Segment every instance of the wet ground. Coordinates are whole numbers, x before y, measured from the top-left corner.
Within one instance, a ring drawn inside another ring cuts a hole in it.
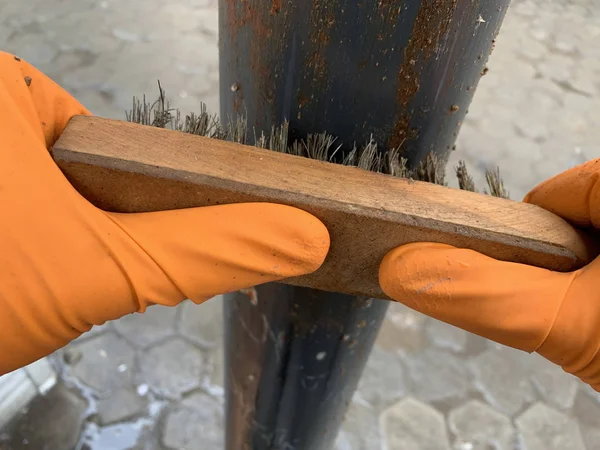
[[[392,305],[338,440],[336,450],[399,449],[454,450],[572,450],[600,448],[600,396],[543,359],[504,348],[422,316],[399,305]],[[222,326],[220,297],[198,308],[188,303],[173,309],[155,307],[143,316],[135,315],[94,330],[50,358],[61,377],[59,383],[44,396],[37,397],[0,435],[0,449],[92,450],[149,449],[219,449],[223,447]],[[512,198],[519,199],[536,183],[588,159],[600,157],[600,44],[600,4],[595,0],[513,0],[491,61],[489,74],[483,78],[448,168],[464,158],[481,186],[484,168],[499,165]],[[130,0],[126,2],[81,0],[0,0],[0,49],[18,54],[41,68],[98,115],[122,119],[133,95],[155,94],[157,78],[183,112],[191,110],[202,100],[215,112],[218,104],[217,15],[215,0]]]

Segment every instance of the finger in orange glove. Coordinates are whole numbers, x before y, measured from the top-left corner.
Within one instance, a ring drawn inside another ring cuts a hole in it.
[[[306,212],[286,206],[270,204],[240,204],[140,214],[112,214],[97,209],[76,192],[54,163],[48,151],[73,115],[91,114],[67,93],[30,64],[6,53],[0,53],[0,261],[0,375],[39,359],[64,345],[92,327],[133,312],[143,312],[149,304],[174,306],[188,297],[198,304],[215,295],[312,272],[322,264],[329,247],[329,236],[324,224]]]
[[[537,352],[598,390],[600,384],[600,258],[574,273],[558,273],[534,267],[495,260],[473,251],[432,243],[414,243],[395,249],[386,256],[380,267],[380,282],[383,290],[389,297],[429,316],[505,345],[529,352]],[[532,190],[523,201],[538,205],[558,215],[577,226],[600,229],[600,160],[593,160],[550,179]]]

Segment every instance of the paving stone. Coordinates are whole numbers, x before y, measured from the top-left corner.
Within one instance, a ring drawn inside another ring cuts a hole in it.
[[[600,404],[594,395],[586,392],[586,386],[582,382],[573,408],[570,415],[578,422],[582,436],[588,450],[595,450],[600,442]]]
[[[600,392],[599,392],[595,390],[590,386],[588,384],[580,383],[581,391],[587,396],[591,399],[595,401],[599,406],[600,404]]]
[[[217,390],[215,392],[220,392],[224,394],[225,373],[224,360],[225,356],[223,347],[219,347],[211,352],[210,357],[210,383],[212,388]]]
[[[164,450],[160,443],[156,412],[160,412],[160,408],[153,408],[151,404],[149,413],[149,417],[142,417],[134,421],[122,422],[100,427],[92,423],[87,427],[85,435],[82,440],[83,441],[82,450]]]
[[[200,448],[204,450],[222,450],[224,446],[224,430],[223,407],[219,402],[203,393],[197,393],[183,400],[180,405],[168,414],[164,428],[163,442],[166,447],[181,450],[194,450]]]
[[[335,450],[372,450],[381,448],[381,438],[378,423],[379,412],[361,400],[356,395],[351,403],[347,412],[339,434],[335,444]]]
[[[412,398],[407,398],[386,410],[381,416],[380,422],[382,437],[386,449],[393,450],[413,449],[426,450],[450,450],[449,442],[443,415],[431,407]]]
[[[404,355],[404,361],[408,369],[408,375],[410,383],[410,392],[419,399],[428,402],[438,402],[452,399],[459,400],[465,398],[469,391],[471,383],[471,376],[464,361],[447,351],[429,348],[421,352]]]
[[[428,343],[424,330],[424,327],[427,317],[399,303],[391,303],[387,312],[378,336],[377,341],[378,345],[387,350],[394,351],[398,349],[404,349],[408,351],[417,351],[426,347]]]
[[[427,335],[433,344],[437,347],[451,350],[456,352],[460,352],[464,350],[467,343],[468,333],[460,328],[452,326],[443,322],[433,319],[429,319],[425,327]]]
[[[82,382],[101,394],[105,395],[121,388],[131,386],[132,378],[132,371],[134,360],[134,349],[122,338],[117,336],[113,333],[109,332],[79,343],[72,344],[68,348],[72,348],[82,353],[80,359],[71,366],[72,373]]]
[[[386,351],[378,346],[374,347],[361,377],[356,394],[360,399],[368,404],[376,410],[380,410],[394,403],[404,396],[407,391],[404,380],[404,370],[399,357],[396,353]]]
[[[177,314],[177,308],[157,305],[153,305],[146,310],[143,314],[136,313],[130,314],[114,322],[114,326],[117,331],[129,341],[133,344],[140,347],[146,347],[175,334],[175,321]]]
[[[533,383],[546,403],[556,408],[564,410],[568,410],[572,408],[576,397],[579,385],[579,380],[575,377],[567,373],[559,366],[552,363],[539,355],[531,355],[534,362],[533,370],[531,375]]]
[[[499,413],[487,405],[477,400],[471,400],[465,404],[452,410],[449,414],[448,421],[451,432],[456,436],[455,443],[467,447],[471,450],[513,450],[516,442],[516,434],[509,418]]]
[[[87,406],[86,402],[60,382],[44,396],[38,396],[30,404],[26,413],[16,418],[8,428],[3,430],[8,438],[4,441],[0,441],[2,450],[40,449],[38,450],[70,449],[74,448],[80,434],[85,416],[84,416]]]
[[[175,338],[152,347],[142,354],[139,362],[140,372],[139,378],[148,383],[155,393],[170,398],[178,398],[183,394],[196,388],[201,384],[204,367],[204,357],[201,351],[180,338]]]
[[[59,48],[52,42],[47,40],[42,32],[24,33],[16,32],[9,41],[11,46],[14,50],[3,48],[3,51],[8,51],[17,54],[22,58],[45,72],[49,69],[52,61],[58,54]],[[34,28],[30,26],[29,29]]]
[[[580,430],[582,435],[583,440],[587,450],[594,450],[598,448],[600,441],[600,428],[596,427],[592,427],[583,425],[584,426],[580,426]]]
[[[112,322],[108,322],[104,324],[99,326],[93,326],[89,331],[84,333],[72,342],[75,343],[82,342],[111,330]]]
[[[567,416],[542,403],[536,403],[515,420],[520,435],[519,437],[522,450],[586,450],[580,433],[578,424]]]
[[[186,336],[204,346],[209,347],[214,347],[222,342],[223,336],[223,296],[218,296],[198,305],[190,301],[186,301],[182,306],[182,314],[180,324],[180,330]]]
[[[109,396],[99,398],[96,402],[97,410],[101,420],[102,425],[107,425],[122,421],[128,420],[142,413],[146,406],[146,401],[144,397],[139,395],[133,388],[128,389],[121,389],[113,393]]]
[[[470,366],[475,378],[476,385],[487,401],[500,411],[512,416],[518,412],[530,402],[534,397],[533,389],[529,381],[529,374],[515,350],[491,348],[471,360]]]

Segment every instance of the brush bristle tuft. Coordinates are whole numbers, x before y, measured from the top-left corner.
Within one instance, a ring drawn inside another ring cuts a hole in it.
[[[289,142],[289,122],[285,121],[279,126],[273,126],[268,137],[262,129],[259,134],[253,129],[254,146],[278,152],[324,161],[335,162],[365,170],[383,173],[393,176],[427,182],[446,186],[445,175],[446,161],[439,158],[434,152],[430,152],[416,168],[410,170],[407,159],[403,157],[401,149],[380,150],[376,141],[372,136],[364,146],[358,147],[355,143],[352,150],[344,154],[337,138],[325,132],[317,134],[310,134],[304,139]],[[235,142],[248,145],[248,124],[245,117],[229,118],[225,126],[221,123],[216,115],[210,115],[204,103],[200,104],[199,113],[191,113],[182,118],[179,110],[171,108],[164,91],[158,82],[159,98],[152,103],[147,102],[145,94],[141,99],[134,97],[131,110],[126,111],[126,120],[138,124],[170,129],[196,135]],[[505,198],[509,198],[500,175],[499,167],[494,170],[486,170],[486,179],[490,195]],[[469,175],[464,161],[459,161],[455,171],[460,189],[477,192],[473,178]]]

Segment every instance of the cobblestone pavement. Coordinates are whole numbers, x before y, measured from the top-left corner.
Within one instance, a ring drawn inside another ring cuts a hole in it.
[[[408,449],[427,450],[572,450],[600,448],[600,396],[543,359],[499,346],[418,314],[398,305],[392,305],[340,434],[336,450]],[[38,397],[0,436],[2,450],[25,449],[220,449],[223,445],[222,330],[219,297],[198,308],[188,302],[175,309],[152,307],[144,316],[133,315],[91,331],[52,357],[62,379],[47,395]],[[513,0],[490,65],[490,72],[482,81],[451,160],[451,165],[464,158],[480,184],[484,167],[500,166],[512,197],[519,199],[535,184],[578,163],[600,156],[600,128],[596,123],[600,105],[600,3],[596,0]],[[185,113],[202,100],[215,112],[218,104],[217,29],[215,0],[102,0],[0,0],[0,48],[25,57],[60,83],[98,115],[121,118],[133,95],[155,94],[157,78]]]

